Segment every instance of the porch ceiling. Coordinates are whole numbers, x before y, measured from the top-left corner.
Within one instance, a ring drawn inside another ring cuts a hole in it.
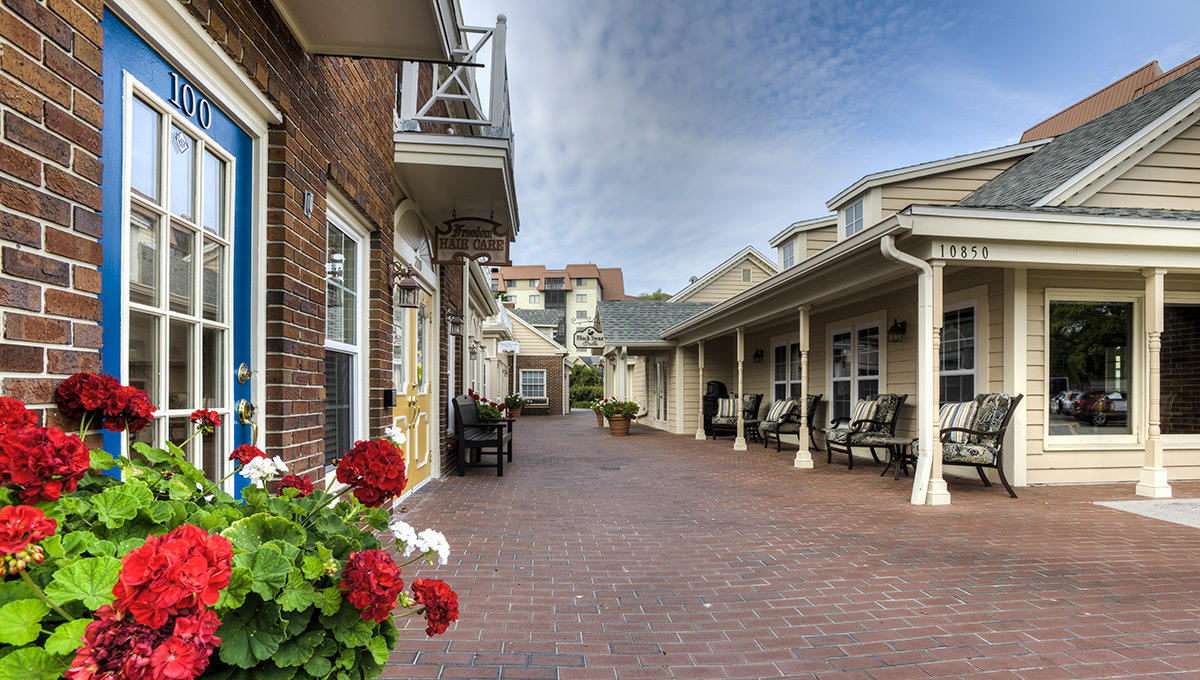
[[[321,0],[271,0],[288,26],[307,51],[314,54],[400,59],[448,60],[458,45],[457,24],[452,0],[356,0],[352,11],[347,11],[345,4]]]
[[[401,132],[396,134],[395,151],[395,172],[398,181],[405,191],[420,207],[425,217],[432,223],[439,224],[455,215],[459,217],[487,217],[512,228],[514,236],[519,226],[511,159],[506,140]]]

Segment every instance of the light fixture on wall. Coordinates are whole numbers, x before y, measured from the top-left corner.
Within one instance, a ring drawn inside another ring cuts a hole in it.
[[[418,308],[418,294],[421,287],[414,277],[415,271],[397,259],[390,264],[392,282],[395,288],[396,305],[402,308]]]
[[[455,307],[449,307],[446,318],[450,335],[457,336],[462,336],[463,332],[463,324],[464,320],[459,310]]]
[[[761,348],[756,348],[752,356],[752,361],[755,363],[761,363],[764,357],[764,350]]]
[[[469,351],[469,358],[474,361],[477,357],[477,349],[473,346],[472,346]]]
[[[907,330],[907,322],[895,319],[889,328],[887,334],[888,342],[897,344],[902,343]]]

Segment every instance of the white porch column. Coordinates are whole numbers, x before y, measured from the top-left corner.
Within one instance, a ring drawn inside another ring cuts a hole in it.
[[[1145,293],[1146,308],[1145,317],[1148,352],[1148,424],[1145,448],[1144,465],[1140,472],[1140,480],[1136,487],[1136,494],[1156,498],[1170,498],[1173,493],[1168,481],[1161,435],[1160,391],[1161,375],[1160,369],[1161,337],[1164,326],[1163,300],[1165,269],[1149,269],[1144,271],[1146,288]]]
[[[1028,277],[1026,268],[1011,268],[1004,271],[1004,390],[1011,395],[1024,394],[1027,390],[1028,364]],[[1003,448],[1006,473],[1013,486],[1026,486],[1028,482],[1027,467],[1027,400],[1022,400],[1013,414]]]
[[[628,401],[631,388],[629,384],[627,351],[627,347],[621,347],[618,353],[617,364],[617,370],[619,377],[618,381],[620,388],[619,399]]]
[[[940,406],[940,337],[943,324],[943,283],[944,261],[936,260],[930,263],[932,268],[931,333],[931,360],[929,365],[931,404],[929,416],[931,420],[931,471],[926,501],[927,505],[942,505],[949,504],[951,500],[946,483],[943,477],[943,467],[940,438],[940,429],[938,423]]]
[[[705,344],[703,340],[698,341],[698,384],[697,390],[698,404],[698,409],[697,413],[698,417],[697,429],[695,435],[695,440],[705,440],[706,436],[704,431],[703,422],[704,417],[703,408],[703,397],[705,388],[704,379],[705,355]]]
[[[808,381],[809,377],[808,362],[810,343],[810,305],[802,305],[799,309],[799,337],[801,376],[800,387],[801,417],[798,435],[799,439],[799,447],[793,463],[795,468],[810,469],[814,466],[810,444],[809,431],[812,425],[808,420]]]
[[[737,417],[736,437],[733,447],[734,451],[745,451],[747,447],[744,434],[744,393],[743,369],[744,359],[744,328],[740,327],[737,330],[737,340],[736,344],[737,356],[738,382]]]

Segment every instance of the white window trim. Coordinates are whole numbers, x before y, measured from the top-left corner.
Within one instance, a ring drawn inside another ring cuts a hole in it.
[[[577,293],[575,303],[586,304],[588,299],[586,293]]]
[[[969,308],[973,310],[973,319],[972,340],[974,357],[973,362],[973,368],[969,370],[961,369],[946,371],[941,370],[941,359],[939,355],[939,398],[943,397],[940,390],[940,377],[945,376],[956,376],[969,375],[973,376],[974,388],[974,395],[990,391],[990,389],[982,389],[980,363],[990,359],[981,355],[979,306],[974,299],[959,302],[943,304],[943,318],[942,322],[944,331],[945,317],[946,313]],[[939,346],[939,354],[942,350],[944,344]]]
[[[851,411],[859,398],[858,391],[858,381],[868,376],[857,376],[857,332],[862,329],[878,326],[880,333],[880,355],[879,360],[880,372],[877,377],[879,385],[878,393],[883,394],[888,393],[887,375],[888,375],[886,326],[887,310],[881,309],[876,312],[827,324],[825,335],[827,346],[825,364],[826,384],[825,401],[829,404],[828,411],[830,420],[833,416],[834,381],[833,374],[833,353],[832,340],[834,335],[846,332],[851,332],[851,365],[849,377],[836,379],[837,382],[849,380],[851,385],[850,398]]]
[[[1112,302],[1131,302],[1133,306],[1131,355],[1132,361],[1130,385],[1138,391],[1134,399],[1129,400],[1127,417],[1131,430],[1129,434],[1097,435],[1050,435],[1048,425],[1050,421],[1049,398],[1043,399],[1043,451],[1056,451],[1139,450],[1144,448],[1142,421],[1148,407],[1148,376],[1145,369],[1146,338],[1144,316],[1144,296],[1140,291],[1113,289],[1076,289],[1047,287],[1043,293],[1043,395],[1049,395],[1051,376],[1047,366],[1050,360],[1050,344],[1049,321],[1051,301]]]
[[[790,239],[780,247],[780,261],[781,269],[787,269],[795,265],[795,253],[796,239]]]
[[[541,304],[541,294],[531,294],[529,297],[529,304]]]
[[[325,348],[351,354],[351,372],[355,387],[352,391],[352,421],[355,427],[352,437],[355,441],[367,438],[369,430],[369,417],[367,406],[369,402],[369,381],[366,376],[366,367],[369,363],[368,322],[366,301],[369,296],[368,277],[370,265],[368,243],[370,229],[358,216],[355,210],[334,187],[327,187],[327,201],[326,222],[335,226],[355,242],[357,261],[355,308],[355,344],[326,339]]]
[[[749,283],[753,281],[753,272],[752,268],[748,267],[743,267],[741,270],[741,279],[743,283]]]
[[[864,196],[847,204],[842,210],[842,239],[849,238],[865,230],[866,226],[865,211],[865,207],[866,201]],[[859,216],[857,220],[850,220],[850,210],[856,207],[857,205]],[[857,222],[859,225],[857,229],[852,230],[852,225]]]
[[[771,347],[771,353],[769,357],[769,369],[771,381],[771,399],[775,402],[775,391],[778,386],[784,386],[784,399],[791,399],[792,385],[799,386],[802,381],[791,379],[793,365],[791,351],[792,346],[800,345],[798,337],[791,337],[781,336],[772,338]],[[784,366],[785,372],[783,381],[775,379],[775,353],[779,348],[784,348],[785,356]]]
[[[548,403],[548,396],[547,373],[546,369],[520,369],[518,373],[518,389],[521,394],[532,403],[541,404]],[[540,374],[543,394],[541,397],[534,397],[526,393],[524,388],[525,382],[523,377],[527,374]]]

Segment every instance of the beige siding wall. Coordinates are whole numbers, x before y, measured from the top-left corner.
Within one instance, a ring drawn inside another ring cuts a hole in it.
[[[761,282],[770,277],[773,273],[764,268],[754,261],[747,258],[688,297],[678,301],[695,302],[719,302],[729,298],[754,285]],[[744,282],[742,270],[748,267],[751,271],[751,282]]]
[[[806,233],[806,250],[805,257],[811,257],[837,243],[837,228],[835,224],[830,226],[811,230]]]
[[[557,345],[544,339],[519,322],[513,321],[512,330],[513,339],[520,343],[520,355],[549,355],[562,351]]]
[[[1007,159],[884,185],[881,189],[882,217],[886,217],[897,212],[910,204],[951,204],[956,203],[1015,163],[1019,159]]]
[[[1196,124],[1186,130],[1131,168],[1082,203],[1086,206],[1200,210],[1200,124]]]
[[[684,395],[682,412],[678,407],[670,414],[676,430],[686,435],[693,434],[698,427],[700,406],[699,397],[702,390],[699,383],[698,368],[698,353],[695,346],[685,348],[683,355],[683,366],[672,363],[672,385],[676,384],[675,374],[678,370],[683,372]],[[676,404],[673,399],[672,408]]]

